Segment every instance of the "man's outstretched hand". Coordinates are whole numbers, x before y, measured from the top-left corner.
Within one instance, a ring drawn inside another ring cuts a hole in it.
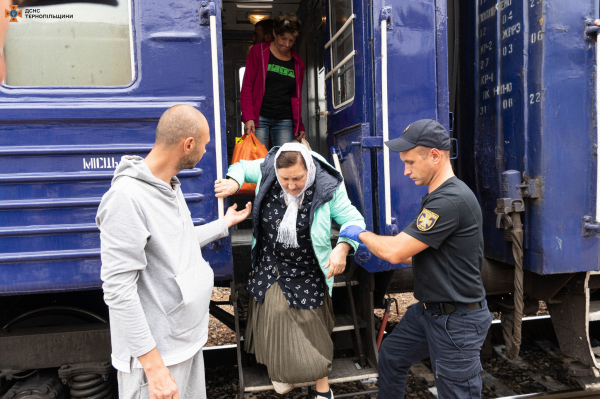
[[[353,240],[359,243],[363,243],[362,242],[359,237],[360,234],[367,231],[361,227],[355,225],[351,225],[343,229],[339,234],[340,237],[345,237]]]
[[[233,204],[233,205],[229,207],[223,219],[226,223],[228,227],[232,226],[239,223],[247,218],[250,214],[252,206],[250,202],[248,202],[245,208],[240,211],[236,211],[237,208],[237,204]]]

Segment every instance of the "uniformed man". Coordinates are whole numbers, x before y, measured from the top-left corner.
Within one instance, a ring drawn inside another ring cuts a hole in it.
[[[408,370],[414,362],[430,357],[439,398],[481,398],[480,350],[492,321],[492,317],[487,307],[481,276],[483,257],[482,213],[477,200],[470,188],[454,175],[449,159],[450,139],[444,127],[435,121],[429,119],[416,121],[407,127],[401,137],[384,143],[393,151],[398,152],[405,165],[404,174],[420,185],[428,186],[428,194],[423,197],[418,217],[397,236],[380,236],[356,226],[347,227],[339,235],[362,242],[376,256],[393,264],[404,263],[413,265],[414,281],[414,297],[420,301],[411,306],[393,332],[383,341],[379,354],[379,399],[398,399],[404,397]]]

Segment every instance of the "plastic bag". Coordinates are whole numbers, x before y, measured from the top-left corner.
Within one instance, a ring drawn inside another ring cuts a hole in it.
[[[251,132],[250,134],[244,135],[236,140],[232,157],[232,164],[244,160],[253,160],[265,158],[268,153],[267,148],[259,141],[255,135]],[[244,183],[240,190],[235,194],[255,194],[256,183]]]

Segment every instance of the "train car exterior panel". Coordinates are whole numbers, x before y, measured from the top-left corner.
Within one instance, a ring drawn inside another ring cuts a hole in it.
[[[217,201],[211,194],[216,175],[213,75],[211,64],[211,40],[209,27],[201,25],[198,4],[181,1],[172,2],[168,6],[156,1],[140,2],[133,0],[131,9],[134,80],[130,85],[115,87],[1,87],[0,92],[0,269],[0,295],[94,289],[100,287],[100,241],[94,217],[102,196],[109,188],[114,171],[123,155],[146,155],[152,147],[156,125],[161,114],[172,105],[183,103],[196,107],[207,117],[211,131],[211,139],[205,156],[197,168],[180,172],[182,188],[196,226],[217,219]],[[227,238],[203,247],[204,256],[213,268],[217,279],[232,278],[231,240]],[[217,5],[218,59],[222,61],[220,9]],[[223,173],[227,165],[225,129],[221,130]],[[223,109],[223,75],[219,72],[220,102]],[[178,18],[164,18],[164,12],[172,12]],[[220,125],[225,128],[225,116],[222,112]]]
[[[373,51],[375,55],[374,67],[375,91],[374,136],[383,137],[382,83],[388,85],[388,114],[389,140],[399,137],[410,123],[418,119],[429,118],[436,119],[449,129],[446,26],[446,1],[428,1],[418,2],[396,1],[373,1],[374,30]],[[390,180],[392,221],[399,232],[415,219],[421,204],[421,197],[427,193],[427,187],[417,187],[409,177],[403,175],[404,165],[397,153],[390,152]],[[383,175],[384,167],[382,146],[376,151],[377,176],[373,179],[377,180],[377,234],[388,235],[392,232],[386,229]],[[388,82],[382,82],[381,31],[381,21],[383,7],[391,7],[391,19],[388,23],[387,38],[387,54]],[[372,260],[367,268],[371,271],[379,271],[408,266],[404,265],[394,265],[378,260]]]
[[[476,4],[476,31],[472,37],[476,80],[475,155],[471,169],[476,171],[476,191],[484,213],[485,256],[507,263],[513,263],[511,244],[505,240],[504,231],[496,227],[496,200],[501,197],[501,173],[507,170],[516,170],[522,173],[523,179],[537,179],[541,188],[541,197],[527,199],[523,218],[525,227],[525,268],[540,274],[565,273],[598,269],[598,246],[596,237],[582,237],[582,216],[594,216],[596,167],[593,106],[595,99],[593,88],[593,46],[584,39],[584,19],[594,12],[593,2],[547,1],[543,0],[525,1],[507,0],[498,2],[482,0]]]

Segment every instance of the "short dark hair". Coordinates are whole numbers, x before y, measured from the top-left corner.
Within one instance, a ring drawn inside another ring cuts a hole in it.
[[[273,19],[265,19],[258,21],[255,25],[255,27],[261,27],[263,32],[263,34],[271,34],[272,36],[273,27],[273,23],[274,23]]]
[[[415,149],[423,159],[426,159],[428,156],[431,150],[435,148],[432,147],[424,146],[416,146]],[[448,153],[449,155],[449,150],[445,150],[437,149],[438,151]]]
[[[273,26],[273,30],[277,36],[282,36],[286,33],[290,33],[292,36],[296,37],[300,34],[301,30],[301,22],[298,18],[294,13],[284,13],[286,14],[281,14],[274,19]]]
[[[288,168],[297,164],[301,163],[305,170],[307,170],[307,166],[303,156],[299,151],[282,151],[276,161],[276,169]]]
[[[429,154],[432,149],[432,147],[422,146],[417,146],[415,148],[419,154],[423,159],[427,158]]]

